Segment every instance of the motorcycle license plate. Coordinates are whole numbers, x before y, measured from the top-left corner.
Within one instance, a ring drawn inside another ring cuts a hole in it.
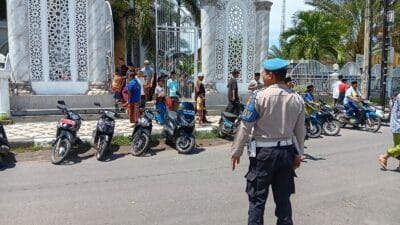
[[[59,123],[73,126],[77,123],[75,121],[68,119],[67,119],[64,118],[59,121],[61,122]]]

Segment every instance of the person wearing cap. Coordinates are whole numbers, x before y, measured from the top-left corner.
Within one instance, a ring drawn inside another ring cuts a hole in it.
[[[154,81],[155,77],[155,73],[153,68],[150,66],[150,62],[149,60],[145,60],[144,63],[144,67],[140,70],[143,72],[145,79],[145,83],[146,83],[144,87],[145,89],[145,94],[147,98],[147,100],[151,100],[152,94],[152,85]]]
[[[226,112],[232,113],[238,115],[240,114],[242,110],[241,110],[239,98],[238,93],[238,88],[237,79],[239,75],[239,71],[235,69],[232,72],[232,77],[228,82],[227,89],[228,87],[228,105],[226,109]]]
[[[260,78],[261,74],[260,73],[256,73],[254,74],[254,78],[249,84],[248,89],[250,92],[254,92],[253,91],[262,89],[265,86],[260,82]]]
[[[295,169],[299,167],[301,162],[301,157],[304,152],[305,122],[304,103],[302,98],[298,95],[290,90],[284,82],[287,70],[289,64],[287,60],[279,59],[266,60],[263,64],[264,70],[262,75],[265,84],[267,88],[257,91],[252,94],[252,98],[247,104],[241,116],[242,120],[234,139],[231,149],[231,164],[233,171],[239,163],[246,143],[249,142],[248,149],[250,162],[249,169],[246,175],[247,185],[246,190],[250,204],[248,214],[248,225],[258,225],[263,224],[263,218],[269,187],[271,184],[276,207],[275,214],[277,218],[277,225],[293,225],[290,197],[295,191],[294,181],[295,173]]]
[[[197,79],[195,83],[195,100],[197,101],[199,95],[203,95],[203,102],[202,100],[203,107],[202,105],[203,112],[200,119],[202,123],[211,123],[207,120],[206,116],[207,112],[205,106],[206,108],[206,101],[205,97],[206,93],[204,83],[203,85],[204,75],[203,73],[199,73],[197,76]],[[196,112],[197,110],[197,103],[196,105]]]

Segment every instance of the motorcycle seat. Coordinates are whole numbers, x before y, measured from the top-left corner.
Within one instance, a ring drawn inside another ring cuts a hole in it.
[[[176,120],[177,118],[177,113],[173,111],[168,111],[168,118],[171,120]]]
[[[227,112],[222,112],[222,115],[227,118],[230,119],[236,119],[237,117],[237,115]]]
[[[346,110],[346,107],[343,105],[339,105],[339,104],[335,107],[339,110]]]

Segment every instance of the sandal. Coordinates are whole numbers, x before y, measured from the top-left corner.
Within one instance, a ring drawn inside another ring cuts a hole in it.
[[[386,170],[387,168],[387,162],[382,156],[378,156],[378,161],[380,165],[382,170]]]

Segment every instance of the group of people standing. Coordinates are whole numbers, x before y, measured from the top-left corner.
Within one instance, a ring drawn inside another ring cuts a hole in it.
[[[155,98],[155,107],[157,111],[156,120],[158,123],[163,124],[167,109],[167,108],[172,111],[177,111],[180,103],[180,97],[191,98],[191,91],[188,84],[189,80],[188,74],[184,73],[179,80],[177,80],[175,70],[171,72],[169,77],[163,73],[157,78],[154,70],[150,65],[150,61],[145,59],[143,68],[135,68],[130,62],[126,66],[124,59],[120,57],[119,61],[119,65],[113,77],[112,89],[114,92],[113,96],[116,102],[116,109],[121,105],[125,108],[129,116],[130,121],[133,127],[140,116],[140,109],[145,107],[147,101],[151,101]],[[205,88],[203,82],[204,78],[204,74],[200,73],[196,82],[195,83],[195,94],[196,108],[199,124],[209,123],[206,118],[205,99]],[[155,79],[157,79],[155,84]]]
[[[150,62],[147,60],[144,61],[144,67],[140,69],[141,68],[135,68],[131,62],[126,65],[124,59],[120,57],[119,61],[119,65],[113,77],[112,89],[114,92],[113,96],[116,102],[116,109],[121,103],[128,113],[130,121],[133,126],[136,122],[140,115],[139,109],[145,106],[147,100],[151,99],[153,91],[152,86],[155,76],[154,70],[150,66]]]

